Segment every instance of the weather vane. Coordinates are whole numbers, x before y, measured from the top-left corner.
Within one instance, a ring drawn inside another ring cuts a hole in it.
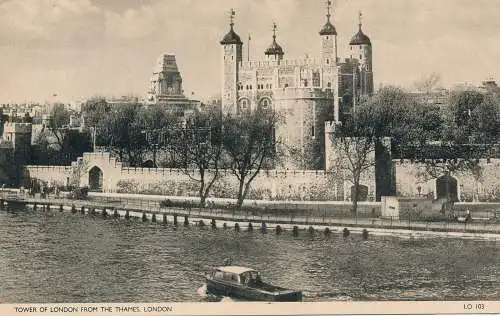
[[[331,16],[330,11],[332,3],[331,0],[328,0],[327,3],[327,16],[328,20],[329,20]]]
[[[231,7],[230,14],[230,25],[233,26],[234,24],[235,10],[232,8]]]

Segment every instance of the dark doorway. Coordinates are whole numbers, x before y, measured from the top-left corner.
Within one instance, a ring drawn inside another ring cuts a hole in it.
[[[92,191],[102,191],[103,179],[103,173],[101,169],[96,166],[94,166],[89,172],[89,190]]]
[[[142,163],[142,167],[145,168],[157,168],[157,167],[154,162],[154,161],[150,159]]]
[[[367,201],[368,197],[368,187],[360,184],[359,186],[358,201]],[[355,198],[354,186],[351,186],[351,200],[354,200]]]
[[[442,198],[446,198],[452,201],[456,202],[458,201],[457,186],[457,180],[448,174],[442,176],[436,180],[436,187],[437,197],[438,199]]]

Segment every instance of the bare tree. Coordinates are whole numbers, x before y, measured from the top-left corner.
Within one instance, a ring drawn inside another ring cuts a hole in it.
[[[64,104],[55,104],[50,113],[50,118],[47,127],[54,137],[56,138],[59,149],[63,148],[65,133],[63,130],[70,122],[70,114]]]
[[[249,190],[251,183],[259,173],[266,162],[275,158],[276,148],[276,142],[274,134],[275,127],[277,120],[277,115],[275,112],[262,109],[258,109],[257,111],[239,116],[226,116],[224,119],[223,132],[221,137],[225,151],[229,159],[229,165],[232,172],[237,178],[239,183],[237,201],[237,205],[240,209]]]
[[[222,125],[220,112],[213,110],[205,112],[196,112],[191,118],[186,121],[184,126],[177,128],[171,132],[172,140],[172,152],[178,160],[182,170],[191,180],[196,181],[199,185],[200,206],[204,206],[207,198],[213,185],[218,178],[221,157],[223,148],[221,138],[221,129]],[[197,177],[192,171],[194,167],[198,172]]]
[[[441,87],[441,76],[437,73],[433,72],[428,75],[423,77],[414,83],[415,88],[420,92],[428,94],[432,92]]]
[[[343,124],[337,126],[335,133],[331,134],[330,140],[336,153],[336,157],[331,162],[331,170],[339,175],[341,179],[346,179],[353,184],[352,199],[352,210],[355,214],[357,210],[358,201],[360,197],[360,183],[362,175],[370,169],[375,167],[376,162],[375,155],[375,149],[376,133],[373,125],[367,124],[372,114],[369,107],[362,107],[352,115],[351,119]]]

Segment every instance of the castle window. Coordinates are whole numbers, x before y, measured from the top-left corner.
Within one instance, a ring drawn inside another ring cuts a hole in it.
[[[288,82],[287,84],[286,82],[284,86],[285,88],[289,86]]]
[[[326,59],[326,64],[329,64],[329,59]]]
[[[306,87],[308,86],[308,81],[306,80],[305,79],[303,83],[305,88]]]
[[[329,38],[329,36],[326,36],[327,41]]]
[[[360,55],[359,59],[361,60],[362,59],[362,55]]]
[[[311,126],[311,136],[314,137],[315,137],[315,130],[314,126]]]
[[[272,89],[272,84],[270,84],[270,89]]]
[[[252,85],[250,85],[250,90],[252,90]]]
[[[260,104],[260,108],[264,110],[266,110],[270,108],[271,103],[270,99],[266,98],[262,98],[264,99],[261,99]]]
[[[232,60],[234,60],[234,56],[232,54],[231,59]]]
[[[331,82],[328,82],[327,85],[328,88],[331,88]]]

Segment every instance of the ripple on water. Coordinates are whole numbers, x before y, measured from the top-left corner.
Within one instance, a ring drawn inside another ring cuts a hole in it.
[[[340,234],[333,234],[328,238],[318,233],[312,239],[305,231],[293,238],[288,230],[277,236],[273,233],[262,235],[257,230],[253,232],[191,227],[174,227],[147,222],[118,220],[64,212],[42,213],[22,210],[10,211],[2,210],[0,217],[0,303],[25,302],[59,302],[208,301],[222,299],[203,294],[204,273],[221,264],[225,258],[232,258],[234,264],[249,266],[261,271],[265,280],[282,286],[304,290],[304,301],[367,300],[388,300],[499,299],[500,277],[500,251],[497,243],[465,240],[430,238],[407,240],[391,237],[371,236],[368,241],[362,241],[360,234],[353,234],[345,240]]]

